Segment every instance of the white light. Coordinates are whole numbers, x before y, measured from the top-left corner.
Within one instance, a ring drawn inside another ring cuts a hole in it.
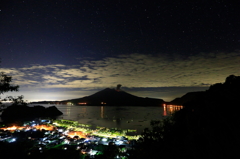
[[[105,138],[103,138],[102,141],[106,142],[108,140]]]
[[[93,149],[90,153],[90,155],[96,155],[98,151],[94,150]]]

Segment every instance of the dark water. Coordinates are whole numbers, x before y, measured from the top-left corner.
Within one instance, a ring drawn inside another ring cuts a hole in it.
[[[59,119],[64,119],[77,121],[82,124],[87,124],[91,125],[91,128],[95,128],[97,126],[110,128],[129,129],[133,129],[137,130],[136,134],[140,134],[145,128],[150,128],[150,120],[160,120],[165,118],[170,115],[173,111],[179,108],[167,107],[140,107],[123,106],[119,107],[113,106],[83,106],[61,105],[54,105],[64,114],[60,116],[59,115]],[[43,105],[42,106],[48,107],[53,105]]]
[[[119,107],[115,106],[81,106],[61,105],[55,105],[64,114],[58,118],[65,119],[77,121],[82,124],[89,124],[94,128],[97,126],[110,128],[129,129],[133,129],[137,130],[137,134],[139,134],[146,128],[150,128],[150,120],[160,120],[165,118],[170,115],[174,111],[180,109],[176,107],[150,107],[152,106],[146,107],[140,107],[123,106]],[[47,107],[51,105],[43,105]]]
[[[152,120],[156,120],[163,119],[163,109],[160,107],[121,107],[99,106],[58,106],[59,110],[60,110],[65,114],[61,117],[64,119],[68,119],[78,121],[79,123],[88,124],[92,125],[93,127],[98,126],[111,128],[130,129],[136,129],[139,134],[144,128],[151,126],[150,125],[150,121]]]

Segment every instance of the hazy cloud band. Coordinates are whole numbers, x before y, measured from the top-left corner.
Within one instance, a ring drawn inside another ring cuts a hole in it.
[[[193,56],[183,58],[180,56],[164,56],[160,55],[158,56],[139,54],[122,55],[115,57],[109,57],[99,60],[80,60],[78,65],[68,66],[61,64],[42,66],[44,65],[32,65],[28,67],[20,68],[3,68],[2,71],[12,76],[13,76],[14,83],[19,85],[22,87],[45,88],[83,88],[87,89],[98,88],[103,88],[115,86],[120,83],[125,87],[132,87],[136,88],[141,87],[195,87],[208,86],[212,84],[222,82],[228,75],[233,74],[238,75],[239,73],[240,52],[236,51],[237,52],[225,53],[203,53]]]

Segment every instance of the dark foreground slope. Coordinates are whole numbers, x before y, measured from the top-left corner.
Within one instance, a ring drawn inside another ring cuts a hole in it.
[[[2,112],[1,119],[4,121],[10,121],[25,120],[29,120],[34,119],[40,117],[55,117],[63,114],[62,112],[58,110],[55,106],[51,106],[46,108],[42,106],[37,106],[31,107],[23,105],[13,105],[8,107]]]
[[[97,106],[101,105],[118,106],[160,106],[164,102],[162,99],[146,98],[138,97],[133,95],[126,92],[108,88],[105,89],[94,94],[86,97],[75,99],[70,100],[67,102],[71,102],[77,105],[79,103],[87,103],[87,105],[92,105]]]
[[[238,106],[240,106],[240,76],[230,75],[232,76],[227,77],[225,82],[212,85],[209,89],[199,96],[184,104],[184,108],[173,115],[171,119],[166,120],[163,122],[157,122],[159,121],[152,122],[153,127],[152,131],[146,130],[143,134],[143,144],[136,151],[133,158],[153,158],[157,156],[164,158],[184,158],[195,159],[212,158],[216,159],[225,158],[239,158],[240,156],[239,152],[240,142],[240,123]]]

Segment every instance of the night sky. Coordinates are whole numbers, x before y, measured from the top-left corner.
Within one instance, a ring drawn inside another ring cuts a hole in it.
[[[30,101],[47,100],[62,100],[83,97],[94,93],[105,88],[113,88],[122,83],[122,90],[138,96],[160,98],[166,101],[170,101],[188,92],[206,90],[211,84],[223,82],[230,74],[239,75],[240,57],[240,6],[238,2],[223,0],[187,0],[183,1],[175,0],[142,1],[128,0],[12,0],[0,0],[0,45],[1,71],[11,75],[14,83],[20,86],[19,93],[9,93],[3,95],[24,95],[26,100]]]

